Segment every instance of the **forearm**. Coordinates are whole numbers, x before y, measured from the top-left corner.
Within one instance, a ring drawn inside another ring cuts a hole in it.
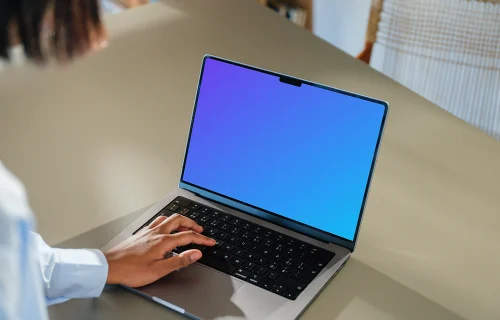
[[[37,246],[42,277],[42,282],[47,303],[48,304],[60,303],[72,298],[85,298],[98,297],[101,293],[105,285],[108,272],[108,265],[102,252],[95,249],[57,249],[49,247],[41,238],[38,234],[33,234]]]

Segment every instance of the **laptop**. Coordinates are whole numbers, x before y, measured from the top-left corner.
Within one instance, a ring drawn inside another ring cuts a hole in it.
[[[233,319],[284,320],[298,318],[342,268],[355,248],[369,188],[388,110],[386,102],[289,76],[213,56],[204,56],[179,185],[122,232],[102,250],[107,250],[143,228],[160,215],[181,214],[194,220],[204,227],[203,234],[218,240],[214,247],[187,246],[174,249],[174,255],[191,248],[202,249],[203,256],[199,262],[170,274],[154,283],[140,288],[127,288],[140,295],[193,319]]]

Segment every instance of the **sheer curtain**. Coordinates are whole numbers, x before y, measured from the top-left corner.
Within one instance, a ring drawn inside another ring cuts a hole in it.
[[[373,0],[382,6],[371,62],[373,67],[469,123],[481,129],[500,141],[500,0],[479,1],[457,0]]]

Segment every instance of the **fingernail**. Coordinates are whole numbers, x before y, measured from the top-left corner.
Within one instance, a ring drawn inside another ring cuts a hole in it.
[[[201,252],[195,252],[190,255],[191,262],[194,262],[200,259],[202,255]]]
[[[215,239],[211,239],[212,244],[213,243],[216,243],[216,240]]]

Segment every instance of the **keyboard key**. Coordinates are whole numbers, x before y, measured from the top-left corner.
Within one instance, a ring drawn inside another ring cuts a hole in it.
[[[267,279],[263,279],[258,285],[258,286],[263,288],[263,289],[271,291],[272,287],[273,289],[274,284],[273,282]]]
[[[307,269],[308,265],[302,262],[303,263],[300,263],[298,267],[296,269],[300,270],[298,271],[303,271]]]
[[[285,266],[281,266],[281,267],[277,269],[277,272],[280,274],[285,275],[289,276],[288,275],[294,270],[290,268]]]
[[[234,265],[239,266],[243,263],[243,260],[241,258],[237,257],[233,257],[229,262]]]
[[[264,267],[260,266],[256,266],[253,271],[255,273],[259,275],[264,275],[267,271],[268,269]]]
[[[322,269],[326,264],[326,263],[319,261],[315,261],[317,262],[311,262],[311,265],[315,266],[317,268]]]
[[[262,265],[262,266],[266,266],[268,264],[269,260],[266,258],[258,258],[256,261],[256,263]]]
[[[230,223],[236,226],[240,225],[242,222],[243,221],[239,218],[236,217],[234,218],[231,220],[230,219]]]
[[[248,249],[250,245],[250,242],[247,240],[243,240],[243,239],[238,243],[238,247],[239,246],[243,248]]]
[[[179,213],[179,214],[184,216],[190,212],[190,210],[186,208],[180,208],[177,213]]]
[[[208,214],[208,215],[213,211],[210,208],[202,206],[202,207],[199,208],[198,211],[199,212],[203,214]]]
[[[222,251],[218,249],[214,248],[212,248],[205,251],[205,255],[208,255],[216,257],[221,257],[222,253]]]
[[[252,234],[253,233],[248,232],[244,232],[241,236],[242,239],[249,240],[251,238]]]
[[[212,237],[213,238],[218,231],[215,229],[210,227],[206,227],[202,233],[203,234],[209,237]]]
[[[210,226],[215,228],[216,227],[219,225],[220,221],[213,219],[209,224]]]
[[[237,237],[233,235],[229,235],[229,236],[230,237],[226,238],[226,242],[228,242],[232,244],[236,244],[235,245],[239,242],[240,239]]]
[[[200,216],[199,215],[197,219],[198,223],[203,224],[210,224],[211,220],[209,216],[203,215]]]
[[[218,231],[215,235],[214,238],[216,239],[225,240],[229,235],[226,233],[222,231]]]
[[[251,244],[249,244],[247,249],[253,252],[258,252],[260,249],[261,248],[257,245],[251,242],[249,243]]]
[[[248,282],[252,283],[256,285],[260,283],[263,279],[263,277],[255,274],[251,274],[249,278],[248,277]]]
[[[307,256],[306,261],[318,268],[322,268],[327,265],[330,261],[335,255],[335,253],[320,249],[320,250],[316,251],[314,254]]]
[[[250,239],[255,243],[260,243],[263,239],[261,236],[257,235],[256,235],[252,238],[254,239]]]
[[[233,274],[237,269],[238,268],[218,259],[216,257],[208,255],[203,255],[199,262],[227,274]]]
[[[247,222],[243,222],[240,226],[242,229],[246,230],[250,230],[253,226],[253,225]]]
[[[299,243],[298,249],[301,251],[305,251],[309,249],[309,246],[303,243],[301,243],[300,245]]]
[[[233,256],[230,254],[226,252],[223,252],[221,256],[221,259],[227,262],[229,262],[231,260]]]
[[[285,265],[286,265],[292,268],[297,269],[300,264],[300,260],[301,259],[297,258],[288,257],[283,260]]]
[[[255,226],[257,227],[254,227],[251,231],[256,234],[261,234],[265,231],[264,230],[262,227],[258,226]]]
[[[221,212],[216,210],[212,210],[212,212],[210,214],[211,217],[217,219],[219,219],[222,213]]]
[[[195,211],[192,211],[186,215],[189,218],[193,220],[194,220],[198,217],[199,213]]]
[[[241,268],[238,268],[233,274],[233,276],[235,276],[241,279],[246,280],[252,275],[250,272],[245,270]]]
[[[271,290],[275,293],[279,294],[280,295],[284,294],[286,290],[286,286],[285,286],[281,284],[274,284],[272,289]]]
[[[312,266],[308,267],[303,273],[303,277],[302,280],[307,282],[311,282],[319,273],[320,269],[318,269]]]
[[[227,252],[230,252],[235,249],[235,246],[228,243],[226,243],[220,248],[223,250]]]
[[[197,211],[200,207],[200,205],[195,203],[192,203],[188,208],[194,211]]]
[[[284,235],[278,234],[276,233],[274,238],[272,239],[280,243],[284,243],[286,239]]]
[[[254,263],[248,261],[244,261],[246,262],[243,262],[242,267],[247,270],[250,271],[256,266]]]
[[[291,299],[289,300],[294,300],[298,297],[298,293],[294,292],[286,291],[283,296],[286,298]]]
[[[286,276],[280,275],[276,280],[276,282],[281,284],[285,286],[290,290],[288,291],[294,291],[299,293],[303,291],[306,288],[307,284],[301,281],[296,280]]]
[[[241,231],[242,230],[236,227],[233,227],[228,230],[229,231],[231,232],[229,233],[236,235],[240,234]]]
[[[231,225],[227,223],[223,223],[222,225],[219,225],[219,228],[222,230],[227,231],[231,226]]]
[[[233,218],[230,215],[226,214],[222,214],[220,218],[218,218],[224,222],[228,222]]]
[[[271,230],[266,230],[263,235],[264,237],[272,239],[276,236],[276,232],[275,232]]]
[[[240,257],[244,257],[246,252],[245,250],[238,248],[236,248],[233,253],[236,255]]]
[[[257,256],[256,254],[252,252],[246,251],[244,255],[242,256],[246,259],[250,261],[254,260]]]
[[[295,244],[295,240],[291,238],[288,238],[285,242],[285,244],[289,247],[293,246]]]
[[[270,271],[266,273],[265,276],[270,279],[273,280],[275,280],[278,276],[278,274],[274,271]]]
[[[303,272],[299,271],[295,271],[291,276],[293,278],[297,280],[298,280],[302,279],[303,275]]]
[[[169,204],[166,208],[170,211],[175,212],[178,208],[179,210],[179,205],[175,204],[176,203],[173,203]]]
[[[274,255],[275,253],[275,252],[269,249],[265,249],[260,253],[266,257],[270,257]]]
[[[272,257],[271,255],[271,259],[278,262],[282,260],[283,259],[283,255],[279,253],[275,253]]]
[[[275,251],[283,251],[284,247],[284,245],[282,244],[277,244],[274,248]]]
[[[270,260],[266,266],[267,267],[273,270],[275,270],[279,268],[279,264],[275,262],[271,261]]]
[[[216,240],[216,244],[213,246],[216,248],[220,248],[224,243],[224,242],[220,240]]]
[[[268,239],[266,240],[264,240],[262,244],[264,247],[268,247],[269,248],[273,245],[273,241]]]
[[[177,197],[173,202],[178,205],[184,207],[189,207],[191,205],[191,201],[185,198],[181,197]]]

